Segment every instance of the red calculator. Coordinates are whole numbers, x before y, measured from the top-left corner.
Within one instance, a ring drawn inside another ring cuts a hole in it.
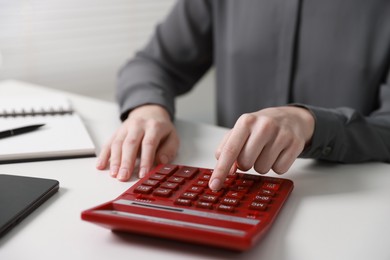
[[[211,169],[180,165],[159,165],[118,197],[113,200],[82,212],[82,219],[116,231],[122,231],[160,237],[242,251],[249,249],[263,236],[271,226],[293,188],[292,180],[241,173],[229,174],[221,190],[213,191],[208,188],[208,182],[212,173]]]

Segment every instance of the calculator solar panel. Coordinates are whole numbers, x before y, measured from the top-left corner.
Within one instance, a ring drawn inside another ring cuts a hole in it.
[[[211,169],[180,165],[159,165],[127,190],[115,199],[82,212],[82,219],[116,231],[122,231],[149,235],[241,251],[249,249],[257,243],[265,234],[271,226],[293,188],[292,180],[236,172],[228,175],[221,190],[213,191],[208,188],[208,182],[212,173]]]

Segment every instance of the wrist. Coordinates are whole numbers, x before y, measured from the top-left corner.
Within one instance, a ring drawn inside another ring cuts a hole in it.
[[[289,107],[295,111],[295,112],[298,117],[300,122],[301,122],[303,133],[305,141],[305,147],[307,147],[311,142],[312,137],[313,137],[315,125],[315,118],[313,114],[310,110],[303,106],[295,105]]]
[[[166,110],[163,106],[155,104],[147,104],[135,108],[129,111],[128,115],[129,119],[131,117],[143,116],[141,117],[150,116],[157,116],[166,119],[170,120],[170,115],[167,109]]]

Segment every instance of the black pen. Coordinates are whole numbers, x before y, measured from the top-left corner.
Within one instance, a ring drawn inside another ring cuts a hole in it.
[[[46,124],[36,124],[34,125],[30,125],[17,128],[7,130],[3,131],[0,132],[0,138],[4,138],[9,137],[16,135],[17,135],[30,132],[35,130],[45,125]]]

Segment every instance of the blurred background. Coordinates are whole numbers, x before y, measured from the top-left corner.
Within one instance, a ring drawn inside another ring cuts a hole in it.
[[[116,78],[119,67],[147,42],[156,26],[167,15],[175,0],[26,0],[0,0],[0,80],[15,79],[110,101],[114,101]],[[193,91],[177,100],[177,116],[198,122],[215,123],[214,92],[214,72],[212,69],[198,84]]]

